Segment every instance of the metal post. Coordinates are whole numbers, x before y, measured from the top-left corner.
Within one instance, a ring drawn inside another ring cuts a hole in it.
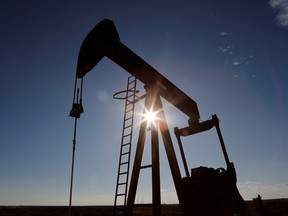
[[[125,210],[125,215],[130,216],[132,216],[136,193],[138,182],[141,165],[143,153],[144,146],[146,135],[147,125],[147,121],[142,121],[140,126],[140,130],[138,140],[135,156],[133,168],[131,179],[128,196],[127,203]]]
[[[75,153],[76,143],[76,139],[77,123],[77,119],[80,118],[80,114],[83,112],[82,101],[82,92],[83,78],[81,81],[80,105],[78,102],[79,100],[79,89],[78,87],[76,91],[77,77],[76,75],[74,90],[73,107],[70,113],[70,116],[74,117],[75,121],[74,122],[74,126],[73,141],[72,158],[71,173],[70,188],[69,203],[69,207],[68,216],[72,215],[71,214],[72,198],[73,186],[74,168]],[[77,104],[75,112],[73,112],[72,112],[74,107],[75,104]],[[71,115],[71,113],[73,113],[75,114],[75,116]],[[75,92],[76,93],[78,94],[75,95]],[[75,97],[76,96],[76,99]]]
[[[159,112],[160,120],[161,118],[159,125],[163,141],[171,172],[179,202],[182,203],[181,182],[181,175],[180,171],[175,152],[172,141],[167,122],[163,109],[163,106],[159,95],[159,98],[155,100],[155,106]]]
[[[74,127],[74,134],[73,143],[72,158],[72,162],[71,175],[70,188],[69,205],[69,209],[68,216],[72,215],[71,214],[72,197],[73,182],[74,170],[74,160],[75,156],[76,140],[76,134],[77,122],[77,118],[75,118]]]
[[[151,154],[152,166],[151,164],[152,170],[152,196],[153,212],[153,216],[157,216],[161,215],[161,202],[160,183],[160,179],[159,156],[159,146],[158,129],[159,131],[158,124],[160,123],[156,119],[155,122],[151,122]],[[141,122],[139,136],[135,156],[133,169],[130,184],[126,210],[125,212],[127,216],[131,216],[133,213],[133,208],[134,204],[141,165],[146,134],[147,128],[147,120]],[[146,113],[145,109],[146,110],[158,112],[158,107],[155,106],[155,100],[161,99],[160,98],[156,90],[147,85],[147,92],[145,100],[145,105],[144,114]]]
[[[159,149],[158,129],[158,120],[155,120],[155,123],[151,122],[151,138],[152,168],[152,194],[153,212],[153,216],[160,216],[161,214],[161,201],[160,178]]]
[[[218,115],[212,115],[212,119],[215,121],[215,125],[217,132],[218,136],[221,146],[224,156],[227,167],[228,167],[230,163],[228,155],[226,149],[222,135],[219,125],[219,120],[217,116]]]
[[[181,139],[179,134],[179,130],[178,127],[175,127],[174,130],[178,143],[179,149],[181,154],[182,160],[184,166],[185,174],[186,172],[186,177],[190,177],[189,171],[185,155]]]

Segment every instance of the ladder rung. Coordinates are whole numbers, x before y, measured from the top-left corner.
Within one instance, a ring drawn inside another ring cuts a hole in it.
[[[127,101],[126,106],[126,110],[131,109],[135,108],[134,107],[133,103],[131,101]]]
[[[131,97],[135,96],[133,94],[129,95],[130,94],[126,95],[125,99],[126,99],[125,103],[126,101],[126,104],[130,102],[131,101],[127,99],[131,99]]]
[[[131,117],[128,118],[124,120],[127,121],[133,118]]]
[[[135,106],[134,105],[132,102],[130,102],[126,104],[126,109],[125,107],[126,111],[129,110],[133,110]],[[126,112],[125,111],[125,113],[126,113]]]
[[[120,165],[124,165],[129,163],[127,162],[124,162],[120,163]]]
[[[131,152],[124,152],[126,153],[121,153],[121,156],[129,154]]]
[[[135,88],[132,88],[128,89],[128,94],[126,94],[127,98],[132,97],[136,97],[136,94],[137,92]]]
[[[152,164],[148,165],[145,165],[140,167],[140,169],[151,168],[152,166]]]
[[[136,79],[134,79],[131,82],[129,78],[129,81],[128,81],[129,85],[130,83],[136,82]],[[129,77],[130,78],[130,77]]]
[[[133,75],[129,77],[129,82],[133,77],[134,79],[132,81],[132,82],[137,80],[136,79]]]
[[[130,127],[132,127],[132,125],[129,125],[123,128],[126,129]]]
[[[121,182],[123,183],[118,183],[118,185],[126,185],[128,183],[126,182]]]
[[[126,98],[134,97],[136,95],[132,92],[128,92],[131,94],[128,94]],[[135,91],[131,89],[130,89],[127,91]]]
[[[129,96],[126,98],[126,106],[130,106],[128,105],[132,106],[136,103],[134,103],[135,97]]]
[[[137,102],[139,101],[134,100],[132,101],[127,99],[127,105],[134,104]]]
[[[134,96],[137,91],[136,91],[135,87],[132,87],[128,89],[128,93],[130,93],[129,96]]]
[[[121,175],[128,174],[127,170],[126,172],[122,172],[118,174]]]
[[[135,78],[133,77],[135,76],[131,75],[127,78],[130,79]]]
[[[127,134],[122,137],[124,138],[130,136],[131,136],[131,134]]]
[[[127,90],[131,92],[134,91],[133,93],[136,93],[135,85],[134,87],[133,85],[132,87]],[[132,81],[131,83],[133,83]]]
[[[122,129],[127,131],[127,129],[132,127],[133,126],[131,122],[129,125],[129,122],[126,122],[125,127],[122,127],[124,128]]]
[[[136,81],[136,79],[133,79],[131,82],[129,78],[129,83],[137,82]]]
[[[117,196],[125,196],[125,193],[120,193],[122,194],[117,194]]]
[[[128,110],[127,109],[126,113],[133,111],[133,108]]]
[[[131,145],[131,143],[129,142],[122,145],[124,148],[124,146]]]

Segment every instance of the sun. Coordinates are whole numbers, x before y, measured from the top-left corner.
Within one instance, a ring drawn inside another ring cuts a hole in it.
[[[155,124],[156,120],[158,119],[157,114],[158,113],[152,110],[153,109],[147,110],[145,108],[145,113],[142,115],[144,116],[143,121],[147,121],[148,124],[153,123],[151,124]]]

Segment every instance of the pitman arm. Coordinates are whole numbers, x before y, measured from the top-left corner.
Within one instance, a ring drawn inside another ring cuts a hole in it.
[[[196,102],[188,96],[182,91],[161,74],[137,55],[126,46],[120,42],[119,36],[113,21],[106,19],[96,25],[89,33],[86,37],[81,46],[78,58],[77,69],[77,77],[80,78],[84,77],[88,72],[92,70],[99,61],[105,56],[113,61],[146,85],[157,85],[161,96],[184,113],[189,117],[189,124],[198,123],[200,117]]]

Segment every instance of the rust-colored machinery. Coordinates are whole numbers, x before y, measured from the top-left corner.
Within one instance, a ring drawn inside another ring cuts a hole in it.
[[[81,101],[83,78],[85,74],[92,70],[99,61],[105,56],[120,66],[143,83],[146,93],[143,97],[145,100],[145,107],[144,112],[148,110],[157,113],[157,119],[154,124],[150,124],[152,156],[151,157],[152,163],[150,167],[152,168],[152,193],[153,215],[161,215],[160,173],[159,168],[159,133],[161,134],[179,202],[184,215],[232,215],[243,211],[245,203],[238,191],[236,184],[237,182],[235,169],[233,163],[229,160],[220,129],[219,125],[219,121],[216,115],[212,115],[212,119],[202,122],[199,121],[200,117],[196,102],[188,96],[171,82],[122,43],[112,20],[105,19],[99,23],[92,29],[83,42],[79,53],[75,83],[73,107],[69,114],[76,119],[80,118],[80,114],[83,112],[82,101]],[[218,169],[203,167],[194,168],[190,174],[181,142],[181,137],[188,136],[205,131],[209,130],[214,127],[216,128],[227,168],[218,168]],[[144,167],[141,164],[148,124],[144,119],[141,123],[132,173],[129,186],[128,197],[124,204],[125,215],[132,216],[140,170]],[[174,130],[178,143],[186,175],[182,177],[169,130],[161,100],[161,96],[182,112],[188,116],[188,126],[184,128],[175,128]],[[75,91],[80,84],[80,100],[78,99],[79,95],[79,90]],[[133,104],[136,101],[129,101]]]

